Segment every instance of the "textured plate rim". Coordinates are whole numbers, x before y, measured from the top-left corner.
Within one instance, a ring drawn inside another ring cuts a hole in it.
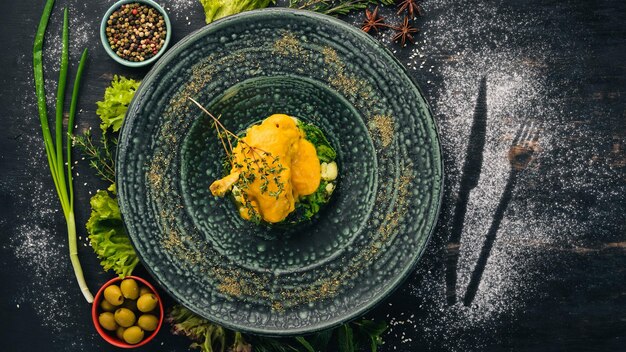
[[[160,68],[169,62],[188,43],[200,36],[206,31],[210,31],[215,27],[220,26],[243,17],[250,17],[276,14],[283,15],[308,17],[330,23],[343,29],[383,51],[391,60],[399,71],[410,81],[412,86],[421,97],[432,122],[439,162],[435,164],[440,170],[439,185],[439,196],[436,200],[436,209],[430,211],[428,217],[429,227],[425,242],[421,249],[411,258],[411,264],[405,267],[400,275],[395,277],[384,291],[366,304],[361,306],[349,313],[305,328],[283,329],[265,329],[261,327],[244,327],[213,316],[209,320],[232,330],[267,336],[292,336],[308,334],[330,329],[363,315],[377,306],[395,292],[415,269],[427,247],[437,226],[442,204],[444,189],[444,173],[443,154],[440,139],[439,127],[433,116],[432,110],[420,87],[409,73],[406,68],[390,50],[371,36],[348,23],[331,16],[321,14],[310,11],[277,7],[258,10],[248,11],[220,19],[192,32],[183,38],[170,49],[159,59],[145,76],[130,103],[129,108],[121,129],[120,138],[116,153],[116,166],[121,161],[120,152],[129,141],[130,137],[122,133],[134,123],[127,116],[144,92],[145,87],[153,81]],[[193,307],[186,304],[189,300],[174,294],[160,279],[150,267],[144,265],[143,255],[137,251],[137,255],[146,269],[163,290],[172,298],[200,316],[205,317]],[[128,210],[123,187],[118,187],[118,200],[124,221],[124,211]],[[122,222],[134,246],[136,240],[129,231],[125,221]],[[118,186],[120,168],[116,167],[116,182]]]

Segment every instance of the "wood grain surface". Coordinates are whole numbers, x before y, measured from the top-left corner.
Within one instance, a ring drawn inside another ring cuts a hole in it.
[[[381,351],[626,351],[626,2],[622,0],[586,1],[424,0],[424,15],[415,21],[420,30],[416,44],[403,48],[391,42],[392,29],[376,35],[399,59],[424,92],[439,124],[446,168],[446,191],[438,228],[415,272],[393,295],[366,316],[391,322]],[[84,302],[75,281],[67,255],[65,225],[45,161],[37,115],[32,78],[32,43],[44,0],[0,1],[0,39],[1,126],[0,131],[0,340],[0,351],[114,351],[97,334],[91,323],[90,306]],[[61,9],[68,5],[71,12],[71,71],[73,76],[83,46],[90,50],[79,103],[78,130],[98,129],[95,101],[100,100],[114,73],[140,79],[148,70],[123,68],[107,56],[99,41],[98,29],[101,17],[113,1],[58,0],[54,10],[46,42],[45,66],[49,98],[53,96],[59,48]],[[507,186],[510,167],[506,156],[518,126],[532,120],[541,128],[532,162],[526,170],[517,174],[513,185]],[[173,43],[205,24],[201,6],[194,0],[162,0],[173,22]],[[89,196],[102,186],[83,160],[76,165],[77,224],[84,224],[89,217]],[[114,275],[103,272],[87,243],[84,226],[79,225],[79,254],[92,292]],[[139,351],[186,351],[190,341],[172,336],[165,325],[155,340]],[[463,167],[478,157],[483,162],[476,184],[462,183]],[[460,194],[467,194],[461,231],[449,242]],[[487,253],[473,288],[471,304],[462,302],[481,252]],[[472,139],[471,128],[478,103],[484,105],[486,126]],[[450,255],[458,257],[453,284],[446,285],[446,266]],[[380,11],[392,25],[402,20],[392,7]],[[467,148],[474,138],[484,139],[484,148]],[[344,19],[360,26],[362,12]],[[482,78],[485,86],[484,103],[478,99]],[[450,289],[460,298],[450,302]],[[140,267],[135,274],[146,277],[147,273]],[[175,303],[166,297],[166,306]]]

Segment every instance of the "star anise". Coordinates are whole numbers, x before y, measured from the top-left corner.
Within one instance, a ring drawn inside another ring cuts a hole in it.
[[[409,22],[409,18],[405,15],[402,25],[398,27],[392,27],[396,32],[392,39],[395,43],[396,42],[401,39],[401,44],[404,48],[407,38],[412,44],[414,41],[412,33],[416,33],[420,30],[412,26]]]
[[[402,0],[398,5],[399,9],[397,13],[398,14],[402,13],[403,11],[407,10],[408,13],[410,18],[414,18],[414,15],[422,15],[421,9],[419,5],[417,4],[416,0]]]
[[[361,28],[363,31],[368,32],[373,29],[378,32],[380,28],[387,27],[389,26],[384,23],[384,19],[382,16],[378,16],[378,6],[372,11],[366,8],[365,15],[365,19]]]

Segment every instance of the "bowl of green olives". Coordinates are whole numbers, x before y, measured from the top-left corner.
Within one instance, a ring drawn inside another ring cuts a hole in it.
[[[94,325],[97,331],[106,341],[115,346],[123,348],[134,348],[144,345],[154,338],[160,329],[164,318],[164,309],[160,298],[155,288],[144,279],[134,276],[128,276],[124,278],[114,278],[103,285],[94,298],[92,309],[92,317]]]

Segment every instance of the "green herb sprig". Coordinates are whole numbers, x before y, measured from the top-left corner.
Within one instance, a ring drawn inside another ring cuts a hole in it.
[[[55,140],[53,140],[52,135],[48,121],[43,69],[43,46],[45,34],[55,0],[47,0],[35,37],[33,48],[33,61],[35,88],[40,121],[47,159],[51,174],[67,225],[68,241],[71,262],[78,284],[87,302],[93,302],[93,297],[86,283],[78,256],[76,236],[76,228],[74,210],[74,196],[71,163],[72,156],[71,149],[71,142],[80,84],[87,56],[86,48],[82,53],[74,83],[71,99],[66,140],[66,156],[64,161],[63,144],[63,117],[65,93],[68,69],[69,53],[69,30],[68,9],[64,10],[62,37],[62,49],[57,91],[55,115]]]
[[[111,137],[106,133],[102,133],[98,144],[94,141],[90,130],[88,130],[81,136],[74,136],[73,141],[73,145],[80,149],[85,157],[89,159],[89,164],[96,172],[101,179],[111,184],[115,182],[114,150],[117,144],[117,137]]]
[[[126,77],[115,75],[112,80],[110,86],[105,89],[103,100],[96,102],[97,108],[96,113],[101,120],[100,125],[101,132],[99,143],[95,142],[91,133],[91,130],[87,130],[82,136],[73,136],[73,144],[82,151],[83,155],[89,160],[89,165],[96,170],[98,176],[103,180],[111,184],[115,182],[115,174],[114,151],[118,142],[116,134],[121,127],[129,105],[136,91],[139,86],[140,82]]]
[[[290,0],[289,5],[290,8],[304,9],[329,15],[345,15],[353,11],[364,9],[371,5],[376,5],[380,4],[385,5],[390,5],[394,4],[395,0]]]
[[[246,210],[250,216],[250,220],[256,223],[261,221],[260,215],[254,207],[248,197],[246,191],[251,183],[256,180],[257,174],[261,181],[260,191],[278,199],[285,189],[285,185],[279,174],[286,169],[280,162],[279,157],[271,154],[271,153],[256,146],[249,145],[244,139],[227,129],[220,121],[220,117],[216,117],[193,98],[189,97],[187,98],[202,110],[202,111],[212,119],[215,130],[227,156],[228,161],[234,171],[235,170],[240,173],[235,184],[241,192],[241,204]],[[246,156],[243,160],[243,164],[235,162],[233,147],[236,143],[241,143],[242,153]],[[276,191],[270,191],[269,187],[272,183],[275,187]]]

